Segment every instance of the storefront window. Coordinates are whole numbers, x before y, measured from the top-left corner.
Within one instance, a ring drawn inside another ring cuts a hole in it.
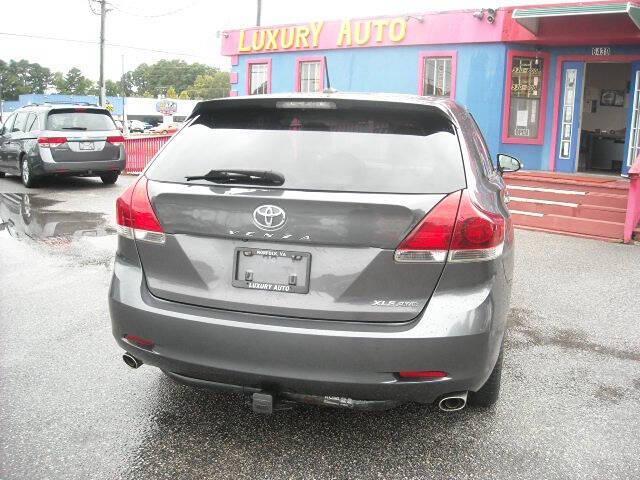
[[[251,63],[249,66],[249,88],[248,95],[268,94],[270,90],[269,80],[270,82],[270,73],[269,71],[270,67],[269,63]]]
[[[545,65],[544,58],[513,56],[511,64],[510,104],[508,122],[508,134],[509,138],[537,139],[540,133],[541,105],[543,86],[543,77]]]
[[[423,95],[447,97],[451,96],[452,76],[452,57],[424,57]]]
[[[300,61],[299,66],[299,81],[298,90],[299,92],[308,93],[320,92],[322,89],[322,70],[320,61]]]

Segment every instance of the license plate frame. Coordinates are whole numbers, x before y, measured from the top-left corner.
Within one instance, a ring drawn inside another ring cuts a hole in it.
[[[80,141],[79,144],[79,150],[86,151],[91,151],[95,150],[95,145],[93,141]]]
[[[238,247],[234,249],[232,286],[239,288],[286,293],[308,294],[309,290],[311,263],[311,254],[307,252],[251,247]],[[269,281],[265,279],[245,279],[246,270],[244,266],[253,264],[268,268],[263,262],[272,261],[282,263],[285,258],[292,262],[291,274],[296,273],[298,280],[303,280],[303,282],[298,281],[295,286],[288,283]],[[294,265],[293,262],[302,262],[298,265]]]

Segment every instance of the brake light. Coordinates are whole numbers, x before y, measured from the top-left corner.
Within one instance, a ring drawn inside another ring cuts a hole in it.
[[[117,146],[123,145],[124,141],[124,137],[122,136],[108,136],[106,140],[107,142]]]
[[[443,199],[409,234],[401,243],[395,253],[395,260],[399,262],[428,262],[432,263],[448,261],[453,262],[464,262],[489,260],[498,257],[502,252],[505,230],[505,220],[502,215],[485,211],[473,203],[468,190],[452,193]]]
[[[126,189],[124,193],[116,200],[116,216],[118,233],[125,238],[140,240],[155,243],[164,243],[165,239],[164,231],[154,211],[148,196],[147,184],[148,182],[146,176],[141,176],[137,182]]]
[[[67,142],[67,137],[38,137],[38,145],[43,148],[53,148],[61,145]]]
[[[448,195],[435,206],[407,236],[398,247],[395,252],[395,260],[401,262],[444,262],[447,256],[455,224],[460,198],[460,192],[455,192]]]

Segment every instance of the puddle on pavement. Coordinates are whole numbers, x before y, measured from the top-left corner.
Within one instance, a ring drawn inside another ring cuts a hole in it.
[[[11,237],[18,240],[24,240],[29,239],[37,242],[55,246],[69,244],[76,240],[87,237],[101,237],[116,234],[115,228],[108,225],[106,215],[98,212],[90,212],[58,210],[48,208],[60,202],[51,199],[31,194],[0,194],[0,232],[4,231]]]
[[[535,326],[536,323],[542,324],[541,318],[537,318],[533,311],[521,308],[511,308],[508,319],[510,331],[522,335],[524,341],[516,339],[512,336],[507,335],[507,340],[513,347],[524,346],[556,346],[561,348],[599,354],[616,358],[622,360],[628,360],[640,362],[640,355],[637,351],[627,350],[600,344],[590,340],[585,332],[577,329],[553,328],[549,331],[545,331]]]

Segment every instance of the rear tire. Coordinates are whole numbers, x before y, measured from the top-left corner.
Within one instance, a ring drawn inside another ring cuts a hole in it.
[[[27,188],[32,188],[36,186],[38,178],[34,175],[31,169],[30,165],[26,156],[21,159],[20,166],[21,164],[21,178],[23,185]]]
[[[485,384],[476,392],[469,392],[467,402],[469,406],[478,407],[491,407],[496,403],[499,397],[501,381],[501,373],[503,361],[503,348],[502,346],[495,366],[491,374]]]
[[[100,176],[100,177],[103,183],[108,185],[115,184],[119,176],[119,172],[112,172],[101,175]]]

